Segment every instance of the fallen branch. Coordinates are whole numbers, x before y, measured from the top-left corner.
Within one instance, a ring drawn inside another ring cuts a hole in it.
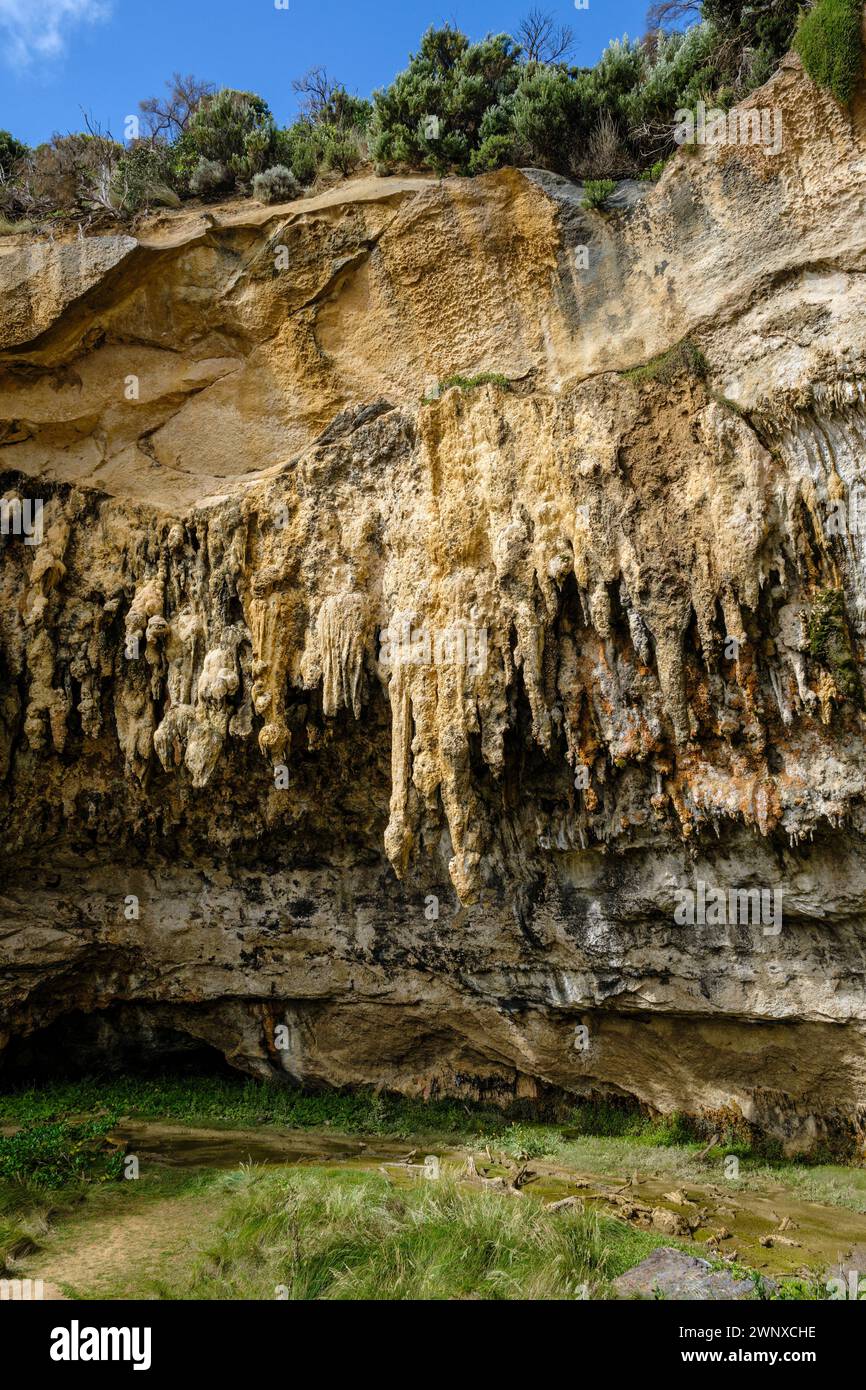
[[[714,1134],[707,1146],[697,1155],[696,1160],[698,1162],[704,1161],[711,1150],[719,1143],[720,1137],[718,1134]]]

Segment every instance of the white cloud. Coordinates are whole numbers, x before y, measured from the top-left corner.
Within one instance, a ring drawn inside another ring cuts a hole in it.
[[[0,0],[0,48],[7,63],[13,66],[25,66],[38,59],[52,60],[64,52],[69,31],[80,24],[97,22],[107,18],[110,11],[110,0]]]

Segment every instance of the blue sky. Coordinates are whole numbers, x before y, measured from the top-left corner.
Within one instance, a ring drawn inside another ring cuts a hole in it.
[[[288,0],[289,9],[276,9],[274,0],[0,0],[0,125],[31,144],[83,126],[81,107],[120,139],[125,115],[136,113],[139,99],[160,93],[173,70],[189,72],[217,83],[257,91],[267,99],[280,123],[293,119],[296,107],[290,81],[319,63],[352,91],[364,96],[402,69],[424,30],[432,23],[452,22],[476,38],[488,32],[513,31],[524,14],[535,5],[573,27],[579,44],[573,62],[594,63],[610,38],[643,33],[648,0],[589,0],[589,9],[577,10],[573,0]]]

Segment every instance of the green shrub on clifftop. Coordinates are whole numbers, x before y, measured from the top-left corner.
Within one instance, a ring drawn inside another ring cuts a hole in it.
[[[257,173],[273,165],[277,130],[267,103],[257,94],[229,89],[222,89],[214,95],[205,96],[175,147],[180,168],[190,172],[202,160],[224,165],[233,178],[249,180]]]
[[[270,204],[290,201],[298,196],[299,186],[292,172],[284,166],[278,165],[256,175],[253,180],[253,195],[261,201]]]
[[[111,188],[112,200],[119,210],[130,212],[148,206],[180,206],[181,200],[172,186],[175,178],[174,162],[171,147],[163,144],[153,145],[143,142],[126,151],[119,159],[112,175]]]
[[[17,166],[26,156],[28,152],[27,146],[20,142],[7,131],[0,129],[0,178],[4,181],[10,179],[15,171]]]
[[[803,16],[796,33],[794,45],[812,79],[831,93],[841,104],[846,105],[852,100],[857,83],[863,75],[862,10],[861,0],[818,0],[817,5]]]

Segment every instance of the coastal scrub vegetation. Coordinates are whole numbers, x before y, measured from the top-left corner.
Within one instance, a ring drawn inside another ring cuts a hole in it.
[[[352,94],[319,66],[292,83],[299,113],[292,125],[279,126],[266,99],[255,93],[214,86],[191,75],[173,74],[163,96],[143,99],[121,142],[88,121],[86,131],[57,134],[32,149],[8,131],[0,131],[0,233],[70,219],[126,218],[147,207],[178,207],[184,199],[252,196],[272,204],[364,169],[383,175],[418,171],[476,177],[507,165],[540,167],[587,184],[589,205],[597,205],[592,190],[620,178],[657,177],[674,150],[675,113],[703,102],[725,111],[768,79],[793,43],[810,75],[842,102],[849,102],[863,69],[859,0],[819,0],[804,12],[800,0],[657,0],[648,15],[643,37],[614,39],[594,66],[574,65],[574,32],[540,10],[532,10],[514,34],[491,34],[476,42],[450,24],[428,29],[404,71],[368,100]]]

